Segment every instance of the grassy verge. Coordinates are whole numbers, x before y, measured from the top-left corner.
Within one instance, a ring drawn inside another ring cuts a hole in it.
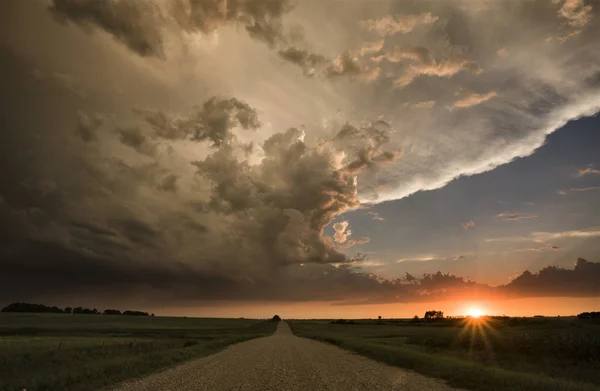
[[[266,321],[221,319],[149,318],[144,319],[93,315],[31,315],[1,314],[0,319],[0,391],[15,391],[25,389],[29,391],[83,391],[106,388],[119,382],[149,374],[185,361],[212,354],[232,344],[267,335],[275,330],[275,324]]]
[[[433,353],[419,346],[415,346],[405,343],[394,334],[389,334],[381,338],[366,338],[360,334],[364,334],[365,326],[344,326],[330,327],[324,323],[308,325],[298,322],[290,322],[292,329],[296,335],[327,342],[387,364],[412,370],[425,375],[444,379],[452,386],[471,390],[500,391],[513,391],[517,390],[538,391],[599,391],[600,387],[593,384],[564,379],[553,378],[546,375],[503,368],[497,364],[489,363],[484,364],[480,362],[458,358],[444,352]]]

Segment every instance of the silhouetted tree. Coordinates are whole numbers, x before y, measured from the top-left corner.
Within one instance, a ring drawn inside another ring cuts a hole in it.
[[[64,313],[61,309],[55,306],[51,307],[45,305],[39,304],[24,303],[16,302],[18,303],[13,303],[3,308],[1,312],[13,312],[36,313]]]
[[[105,309],[103,312],[104,315],[121,315],[121,311],[117,309]]]
[[[382,318],[382,316],[378,316],[378,319],[381,320]]]
[[[72,308],[70,307],[65,307],[64,311],[62,312],[69,314],[73,313],[72,312]]]
[[[432,311],[427,311],[424,316],[424,319],[427,320],[437,320],[445,318],[442,311],[430,310]]]
[[[279,315],[274,315],[272,319],[270,320],[273,322],[277,322],[281,321],[281,317],[280,319]]]
[[[77,307],[73,309],[73,314],[97,314],[99,313],[97,309],[92,309],[80,307]]]
[[[122,315],[131,316],[149,316],[149,313],[140,311],[131,310],[127,310],[123,312]]]
[[[578,314],[577,317],[579,319],[600,319],[600,312],[585,312]]]

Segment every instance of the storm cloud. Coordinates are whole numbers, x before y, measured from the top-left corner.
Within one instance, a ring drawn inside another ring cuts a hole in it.
[[[103,1],[52,0],[51,4],[12,1],[9,30],[0,47],[2,64],[1,155],[0,206],[2,297],[29,299],[72,294],[150,296],[166,302],[181,299],[264,299],[364,301],[369,302],[415,301],[500,290],[445,272],[399,279],[370,272],[366,256],[357,253],[373,236],[345,215],[364,204],[402,199],[417,192],[441,188],[456,178],[482,173],[534,152],[553,131],[576,118],[595,114],[600,108],[597,79],[600,71],[598,7],[588,1],[498,1],[487,7],[475,7],[470,0],[434,3],[378,2],[364,12],[323,2],[291,2],[278,0],[214,1]],[[597,230],[533,232],[526,240],[545,241],[570,237],[598,237]],[[454,222],[453,228],[466,236],[479,232],[487,223],[467,214]],[[538,214],[496,211],[494,220],[521,220]],[[382,227],[389,219],[373,212],[370,216]],[[577,175],[594,178],[595,168],[581,169]],[[529,282],[515,292],[552,292],[530,288]],[[572,187],[577,194],[593,186]]]

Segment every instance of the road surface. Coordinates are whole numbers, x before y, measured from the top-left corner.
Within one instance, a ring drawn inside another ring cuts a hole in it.
[[[141,391],[158,390],[181,391],[327,391],[397,391],[448,391],[455,390],[438,380],[425,377],[416,373],[388,366],[346,351],[337,347],[316,341],[294,336],[288,324],[282,321],[272,336],[255,339],[231,346],[220,352],[119,386],[113,391]]]

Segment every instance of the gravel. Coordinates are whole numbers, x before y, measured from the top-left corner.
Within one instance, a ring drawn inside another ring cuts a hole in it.
[[[115,391],[169,390],[178,391],[235,391],[240,390],[255,391],[294,391],[321,390],[350,391],[357,390],[449,391],[454,390],[439,380],[430,378],[405,370],[385,365],[325,343],[293,336],[288,324],[282,321],[273,335],[248,341],[231,346],[221,352],[157,373],[141,379],[121,384]]]

